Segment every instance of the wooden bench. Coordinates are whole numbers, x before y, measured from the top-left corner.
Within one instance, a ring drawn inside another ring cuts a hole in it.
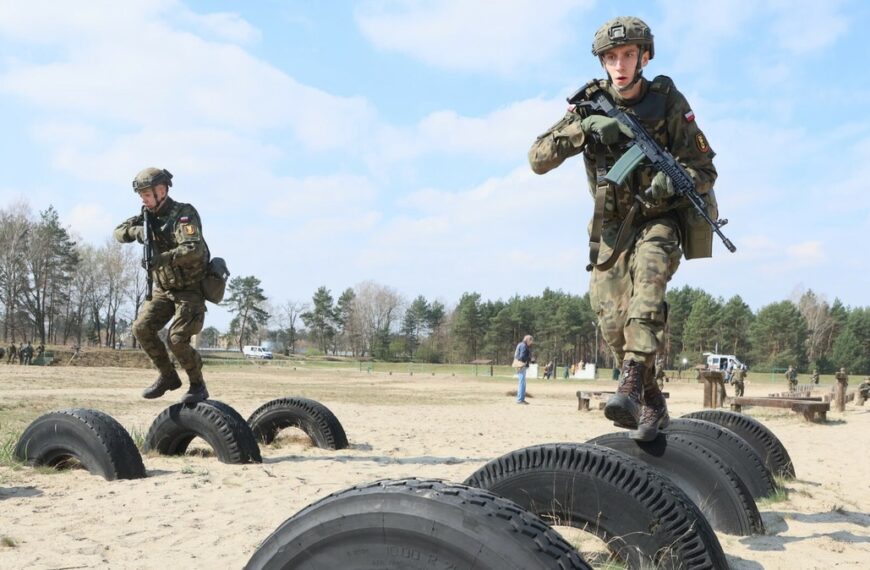
[[[796,399],[753,397],[736,397],[731,400],[731,411],[740,412],[743,406],[757,406],[789,409],[793,411],[802,413],[805,420],[811,422],[815,421],[816,417],[822,422],[826,421],[826,415],[830,408],[830,402],[814,401],[809,401],[806,399]]]
[[[593,397],[598,399],[612,395],[616,393],[615,391],[603,391],[584,390],[575,392],[578,399],[578,411],[590,411],[590,401]],[[669,398],[669,392],[661,392],[665,398]],[[599,409],[603,409],[605,402],[600,402]]]

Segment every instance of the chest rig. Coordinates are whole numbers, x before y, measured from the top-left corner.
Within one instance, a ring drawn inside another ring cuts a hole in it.
[[[184,204],[173,201],[166,213],[156,218],[153,230],[154,245],[157,253],[163,253],[180,247],[194,251],[194,255],[183,255],[173,261],[153,270],[153,275],[160,287],[164,290],[175,290],[182,289],[200,282],[206,275],[209,258],[208,248],[198,231],[195,240],[184,234],[180,221],[183,216],[190,215],[191,208]]]
[[[594,269],[605,271],[611,268],[627,245],[628,238],[633,234],[634,227],[641,221],[655,217],[665,211],[667,207],[647,208],[641,213],[638,198],[651,183],[656,172],[652,167],[640,165],[623,184],[617,186],[607,181],[605,176],[626,149],[619,145],[606,146],[595,140],[588,140],[584,154],[584,160],[590,187],[595,201],[594,213],[590,235],[590,262],[586,268],[588,272]],[[637,117],[645,129],[658,143],[667,149],[669,141],[666,117],[668,94],[673,85],[671,79],[665,76],[656,76],[639,102],[629,105],[616,105],[621,109]],[[604,223],[621,221],[610,257],[598,263],[602,228]],[[587,89],[589,96],[596,90],[607,90],[607,81],[592,82]]]

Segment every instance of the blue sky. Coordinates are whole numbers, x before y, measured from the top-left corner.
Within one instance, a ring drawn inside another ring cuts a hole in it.
[[[99,246],[138,206],[129,182],[143,166],[167,167],[175,176],[172,197],[197,206],[212,253],[226,258],[234,275],[257,275],[272,302],[307,301],[320,284],[337,293],[366,279],[389,285],[411,298],[419,294],[453,304],[464,291],[478,291],[487,299],[539,293],[545,286],[581,294],[588,290],[586,226],[593,210],[579,157],[542,177],[531,173],[525,156],[533,139],[563,115],[566,95],[603,71],[589,51],[593,32],[609,17],[633,14],[645,19],[655,34],[656,55],[645,74],[669,74],[690,103],[717,156],[719,213],[731,221],[725,230],[739,250],[731,255],[717,242],[712,259],[684,262],[670,286],[693,285],[725,298],[739,294],[755,309],[808,288],[851,305],[866,305],[870,281],[864,249],[870,235],[870,84],[865,67],[870,51],[862,31],[870,27],[870,5],[861,1],[602,2],[578,0],[288,2],[148,1],[23,2],[0,0],[0,110],[2,114],[0,206],[25,197],[35,211],[52,204],[81,239]],[[212,324],[225,325],[226,313],[212,310]]]

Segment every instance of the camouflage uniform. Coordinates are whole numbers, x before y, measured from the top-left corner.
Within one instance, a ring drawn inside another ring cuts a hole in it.
[[[744,394],[744,383],[746,375],[745,369],[742,366],[735,368],[732,378],[732,382],[734,386],[735,392],[735,397],[742,397]]]
[[[12,364],[13,360],[17,358],[17,348],[16,346],[13,342],[9,347],[8,351],[7,364]]]
[[[819,384],[820,376],[820,375],[817,369],[814,369],[811,376],[811,382],[816,385]]]
[[[625,366],[632,362],[639,364],[644,390],[655,393],[656,383],[649,372],[657,352],[662,344],[667,316],[666,285],[679,266],[681,254],[680,212],[685,212],[687,204],[674,197],[660,202],[647,203],[623,232],[628,232],[625,250],[618,252],[613,266],[605,269],[591,266],[590,301],[597,314],[603,336],[617,360]],[[581,124],[591,113],[584,107],[571,107],[563,118],[536,139],[529,152],[529,161],[534,173],[543,174],[561,165],[566,159],[583,153],[589,191],[595,201],[602,204],[600,246],[594,263],[601,264],[612,256],[620,227],[639,195],[651,186],[656,170],[643,165],[635,169],[620,187],[604,181],[603,176],[625,151],[617,145],[607,146],[588,136]],[[669,77],[659,76],[650,81],[641,78],[640,94],[632,100],[624,100],[609,80],[599,80],[587,85],[587,92],[597,89],[606,91],[619,108],[636,116],[651,135],[680,161],[693,177],[698,193],[712,195],[712,187],[718,175],[712,161],[715,155],[697,124],[689,104]],[[652,56],[652,36],[645,24],[634,18],[618,18],[606,24],[596,35],[596,43],[603,30],[620,26],[641,26],[649,41],[620,42],[644,44]],[[600,57],[607,44],[600,50],[594,43],[593,52]],[[595,220],[588,226],[591,233]]]
[[[148,215],[151,225],[153,249],[153,264],[152,275],[154,282],[152,299],[145,302],[132,326],[133,334],[159,371],[162,378],[176,374],[164,344],[157,335],[171,319],[167,338],[169,347],[181,366],[187,373],[191,386],[204,384],[202,373],[202,360],[199,354],[191,345],[191,337],[202,330],[206,309],[200,284],[207,271],[209,251],[203,236],[200,218],[195,208],[188,204],[177,202],[167,195],[156,212]],[[117,241],[127,243],[140,240],[143,219],[139,214],[115,227],[114,236]]]
[[[788,391],[795,391],[798,383],[797,376],[797,371],[791,366],[788,367],[790,368],[786,371],[785,375],[787,379],[788,387]]]

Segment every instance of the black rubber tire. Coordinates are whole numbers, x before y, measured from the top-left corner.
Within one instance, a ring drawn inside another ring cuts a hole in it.
[[[778,489],[771,472],[765,464],[760,454],[741,437],[729,429],[714,423],[698,419],[680,418],[671,420],[667,429],[668,433],[680,434],[693,440],[719,457],[726,465],[730,466],[743,481],[756,500],[773,495]]]
[[[591,439],[588,443],[611,448],[626,453],[659,471],[687,493],[689,497],[701,510],[713,528],[726,533],[745,536],[764,533],[764,526],[756,504],[747,486],[733,470],[703,446],[680,434],[671,434],[666,431],[662,432],[652,442],[641,442],[631,439],[626,431],[607,434]]]
[[[469,477],[463,484],[487,489],[556,524],[580,528],[596,535],[608,545],[614,555],[631,567],[679,568],[695,570],[727,568],[727,561],[716,535],[701,511],[683,491],[667,478],[645,464],[621,452],[595,445],[572,443],[538,445],[517,450],[489,462]]]
[[[411,479],[379,481],[337,492],[305,508],[279,526],[261,545],[244,568],[251,570],[287,569],[302,570],[398,568],[411,570],[437,568],[473,568],[483,570],[582,569],[590,568],[574,548],[542,520],[511,502],[486,491],[435,480]]]
[[[252,413],[248,421],[257,441],[269,444],[276,438],[280,430],[290,427],[298,428],[304,431],[319,448],[336,450],[348,448],[348,442],[344,429],[335,415],[324,405],[314,400],[296,397],[286,397],[267,402]]]
[[[681,417],[692,419],[698,419],[715,423],[731,430],[741,437],[760,454],[765,464],[774,476],[779,476],[785,479],[794,479],[796,475],[793,463],[785,447],[772,431],[753,417],[735,412],[711,409],[694,412]]]
[[[232,464],[257,463],[262,462],[259,447],[250,428],[243,418],[231,406],[215,400],[207,400],[194,405],[174,404],[159,414],[152,424],[147,434],[144,449],[146,451],[154,450],[163,455],[183,455],[192,440],[198,436],[205,440],[213,449],[220,462]]]
[[[32,465],[62,466],[66,460],[75,459],[92,474],[101,476],[108,480],[145,478],[146,474],[140,453],[128,432],[112,416],[96,410],[79,408],[62,410],[48,413],[34,420],[23,432],[13,452],[18,459]]]

